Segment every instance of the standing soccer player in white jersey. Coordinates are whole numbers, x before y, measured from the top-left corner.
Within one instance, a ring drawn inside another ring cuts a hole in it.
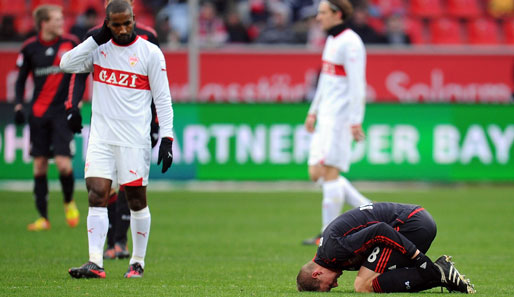
[[[366,52],[361,38],[353,31],[345,26],[345,22],[350,19],[353,9],[349,0],[324,0],[319,3],[317,18],[323,29],[329,34],[322,56],[322,69],[315,96],[308,113],[305,124],[307,131],[313,134],[308,162],[310,179],[322,184],[323,193],[322,208],[322,231],[335,218],[340,214],[345,200],[354,207],[371,202],[357,191],[346,178],[340,176],[340,172],[345,172],[349,170],[352,140],[360,141],[365,137],[361,126],[364,115],[366,79],[365,74]],[[303,244],[319,244],[320,235],[303,241]]]
[[[159,120],[161,139],[158,162],[163,162],[162,173],[166,172],[172,163],[173,113],[164,57],[160,49],[155,45],[137,36],[134,30],[135,21],[131,6],[127,1],[114,0],[106,8],[106,19],[100,31],[64,55],[59,66],[65,71],[74,73],[93,72],[93,91],[91,129],[85,165],[85,176],[89,202],[89,210],[87,222],[89,249],[89,261],[80,267],[69,269],[70,276],[77,278],[105,278],[105,272],[103,268],[103,249],[108,229],[107,201],[113,181],[125,186],[126,196],[131,212],[131,227],[133,243],[133,250],[126,278],[142,277],[151,220],[146,195],[151,156],[150,123],[152,118],[150,106],[153,96]]]

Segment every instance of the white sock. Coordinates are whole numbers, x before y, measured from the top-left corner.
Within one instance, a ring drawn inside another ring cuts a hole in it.
[[[89,207],[87,219],[88,240],[89,250],[89,261],[94,263],[103,268],[103,249],[109,225],[108,212],[106,207]]]
[[[340,180],[336,179],[337,180],[325,181],[322,188],[323,190],[322,213],[322,231],[327,227],[330,222],[334,219],[341,213],[344,202],[344,194],[343,189],[340,184]]]
[[[339,179],[340,183],[342,186],[344,191],[344,195],[348,204],[355,208],[355,207],[359,207],[359,206],[371,203],[371,201],[360,193],[357,189],[355,189],[351,183],[344,177],[340,176]]]
[[[146,252],[151,222],[151,217],[150,212],[148,206],[143,209],[136,211],[130,210],[131,215],[130,224],[133,242],[133,248],[132,257],[129,262],[130,264],[139,263],[144,269],[144,260]]]

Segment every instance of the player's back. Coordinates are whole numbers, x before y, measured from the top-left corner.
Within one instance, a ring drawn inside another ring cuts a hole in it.
[[[340,236],[345,236],[361,230],[366,227],[380,222],[384,222],[393,227],[400,224],[403,224],[412,212],[421,207],[416,205],[393,203],[385,202],[368,204],[348,211],[338,217],[331,223],[327,227],[324,234],[328,231],[331,235]]]

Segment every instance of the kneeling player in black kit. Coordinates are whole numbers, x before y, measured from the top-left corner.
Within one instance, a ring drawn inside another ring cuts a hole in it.
[[[445,255],[432,262],[425,254],[428,250],[436,234],[436,225],[430,214],[422,206],[394,203],[375,203],[362,206],[344,213],[335,219],[324,231],[315,258],[302,267],[297,277],[297,287],[299,291],[322,291],[327,292],[338,286],[337,280],[342,274],[342,270],[359,270],[354,283],[355,292],[371,292],[380,293],[403,292],[416,292],[444,285],[450,292],[475,293],[473,285],[459,273],[451,261],[451,257]]]

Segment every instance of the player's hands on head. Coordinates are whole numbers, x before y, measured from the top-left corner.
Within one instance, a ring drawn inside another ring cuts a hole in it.
[[[82,118],[80,112],[80,111],[77,107],[73,107],[66,110],[66,117],[68,125],[68,126],[73,133],[80,133],[83,127],[82,124]]]
[[[25,115],[22,108],[18,108],[16,109],[15,110],[14,119],[14,123],[17,125],[23,125],[25,122]]]
[[[161,165],[160,164],[162,160],[163,165],[162,166],[162,173],[164,173],[171,167],[173,160],[173,156],[172,149],[173,139],[171,138],[165,137],[161,139],[161,141],[159,149],[157,165]]]
[[[111,30],[107,27],[107,19],[105,19],[103,25],[99,31],[99,32],[95,34],[92,36],[96,43],[99,45],[103,44],[107,42],[113,37],[112,34]]]
[[[159,125],[157,122],[153,121],[152,121],[151,126],[150,133],[151,141],[151,145],[153,149],[157,144],[159,139]]]

